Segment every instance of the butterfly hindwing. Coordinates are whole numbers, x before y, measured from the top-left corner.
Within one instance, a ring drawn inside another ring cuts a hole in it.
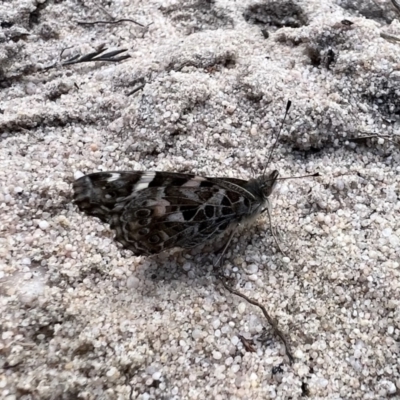
[[[90,174],[79,179],[74,183],[75,201],[80,209],[88,214],[97,216],[110,224],[111,228],[116,230],[116,239],[137,255],[146,254],[155,254],[175,247],[191,248],[211,240],[221,235],[250,213],[253,205],[259,203],[251,192],[245,189],[247,181],[236,179],[207,178],[186,174],[159,172],[132,172],[106,172]]]

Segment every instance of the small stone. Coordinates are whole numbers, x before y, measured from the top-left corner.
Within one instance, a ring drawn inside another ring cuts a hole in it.
[[[130,276],[129,276],[126,282],[126,284],[127,288],[132,289],[139,287],[140,283],[140,281],[136,276],[132,275]]]
[[[392,228],[388,227],[382,230],[382,236],[385,237],[390,237],[392,233]]]
[[[231,370],[233,373],[237,373],[240,369],[240,365],[236,364],[235,364],[231,366]]]
[[[191,268],[192,267],[190,262],[185,262],[182,268],[183,268],[184,271],[188,272]]]
[[[112,367],[107,371],[106,376],[112,379],[113,380],[117,379],[120,375],[120,374],[117,368],[113,367]]]
[[[295,352],[294,356],[296,357],[294,358],[301,359],[304,357],[304,353],[299,349],[298,348]]]
[[[152,379],[156,381],[159,381],[161,377],[161,372],[158,371],[156,372],[152,375]]]
[[[0,374],[0,387],[1,389],[6,387],[7,385],[7,380],[6,376],[2,374],[1,376]]]
[[[195,340],[201,339],[203,336],[203,332],[199,329],[194,329],[192,332],[192,338]]]
[[[228,357],[225,361],[225,365],[228,366],[232,365],[233,361],[233,358],[232,357]]]
[[[285,257],[282,258],[282,262],[286,264],[289,264],[290,262],[290,258],[285,256]]]
[[[231,343],[235,346],[238,344],[239,340],[240,339],[236,336],[233,336],[231,339]]]
[[[393,234],[389,237],[389,241],[392,246],[395,247],[399,246],[400,242],[400,241],[399,237]]]
[[[226,109],[229,114],[233,114],[234,110],[235,112],[236,106],[237,105],[230,104],[226,107]]]
[[[35,239],[31,236],[26,236],[25,239],[25,243],[27,244],[31,244],[34,240]]]
[[[246,309],[246,304],[242,302],[238,305],[238,311],[240,314],[244,314],[244,313]]]
[[[35,94],[37,90],[37,86],[33,83],[32,82],[28,82],[25,86],[25,91],[27,95],[31,95]]]
[[[218,351],[213,351],[213,358],[216,360],[220,360],[222,358],[222,354]]]
[[[40,221],[38,225],[41,230],[47,230],[49,227],[50,226],[48,222],[43,220],[41,221]]]
[[[383,380],[380,382],[380,386],[383,387],[387,394],[391,395],[395,394],[397,390],[396,391],[396,386],[392,381],[388,380]]]
[[[246,271],[249,274],[256,274],[258,272],[258,268],[259,269],[257,264],[251,264],[247,266]]]
[[[214,321],[213,319],[212,325],[215,330],[219,328],[220,324],[221,324],[219,319],[215,319]]]

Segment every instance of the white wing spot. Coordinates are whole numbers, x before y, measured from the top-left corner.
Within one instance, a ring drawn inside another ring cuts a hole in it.
[[[133,191],[140,191],[146,189],[153,180],[156,174],[155,172],[150,172],[143,174],[136,185],[134,187]]]
[[[181,186],[184,187],[199,187],[201,183],[202,182],[206,180],[205,178],[201,177],[195,177],[189,180]]]
[[[115,181],[119,179],[121,175],[118,173],[111,173],[111,175],[107,180],[107,182],[111,182]]]

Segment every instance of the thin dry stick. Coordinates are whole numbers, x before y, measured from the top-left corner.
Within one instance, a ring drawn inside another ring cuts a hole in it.
[[[130,96],[137,92],[145,87],[145,83],[143,84],[142,84],[137,87],[127,94],[127,96]]]
[[[395,0],[391,0],[391,1],[393,5],[396,9],[399,13],[400,11],[400,4]]]
[[[103,21],[103,20],[87,22],[83,21],[76,21],[77,24],[82,25],[86,25],[105,24],[118,24],[124,22],[131,22],[135,24],[144,28],[146,28],[146,26],[132,19],[123,18],[125,19],[121,19],[114,21]]]
[[[389,34],[387,34],[383,32],[382,33],[381,31],[380,36],[383,38],[389,41],[400,42],[400,38]]]
[[[225,278],[220,276],[220,280],[222,284],[225,288],[227,290],[231,293],[236,295],[242,298],[251,304],[260,308],[268,322],[271,326],[275,335],[279,337],[283,343],[285,347],[285,351],[289,359],[290,366],[294,363],[294,358],[287,340],[285,336],[282,332],[278,327],[277,323],[268,313],[264,306],[256,301],[248,297],[236,290],[227,285],[223,278]]]
[[[349,140],[359,140],[366,139],[381,138],[386,140],[394,144],[396,144],[396,142],[390,138],[398,136],[394,134],[395,135],[389,136],[389,135],[371,134],[373,135],[365,136],[360,136],[356,138],[352,138]]]

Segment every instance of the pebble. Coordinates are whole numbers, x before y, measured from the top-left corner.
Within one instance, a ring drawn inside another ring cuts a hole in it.
[[[192,332],[192,338],[196,340],[201,339],[203,336],[203,331],[202,331],[199,329],[194,329]]]
[[[392,228],[389,227],[382,230],[382,236],[385,237],[390,237],[392,233]]]
[[[297,349],[294,354],[294,357],[297,359],[302,359],[304,357],[304,353],[299,349]]]
[[[160,380],[161,376],[161,372],[158,371],[156,372],[152,375],[152,379],[156,381]]]
[[[240,365],[236,364],[235,364],[231,366],[231,370],[233,373],[237,373],[240,369]]]
[[[132,275],[130,276],[129,276],[126,282],[126,284],[127,288],[132,289],[139,287],[140,283],[140,281],[136,276]]]
[[[255,274],[257,273],[259,268],[257,264],[251,264],[247,266],[246,271],[249,274]]]
[[[231,343],[235,346],[238,344],[239,340],[240,339],[236,336],[233,336],[231,339]]]
[[[183,268],[184,271],[188,272],[191,268],[192,266],[190,262],[185,262],[182,268]]]
[[[216,319],[212,321],[212,325],[214,329],[215,330],[219,328],[221,323],[219,319]]]
[[[38,225],[41,230],[47,230],[49,227],[50,226],[48,222],[43,220],[41,221],[40,221]]]
[[[240,314],[244,314],[246,309],[246,304],[242,302],[238,305],[238,311]]]
[[[213,358],[216,360],[220,360],[222,358],[222,354],[218,351],[213,351]]]

